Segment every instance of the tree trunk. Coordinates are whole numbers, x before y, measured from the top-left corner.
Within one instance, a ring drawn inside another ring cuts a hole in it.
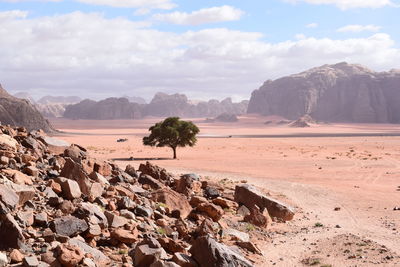
[[[176,152],[176,147],[172,147],[173,151],[173,159],[177,159]]]

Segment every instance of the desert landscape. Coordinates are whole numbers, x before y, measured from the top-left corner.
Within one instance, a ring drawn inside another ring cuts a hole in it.
[[[400,37],[397,23],[400,0],[297,0],[249,1],[121,0],[0,0],[0,267],[372,267],[400,267]]]
[[[262,188],[294,205],[296,209],[295,220],[284,224],[276,223],[267,231],[271,233],[266,243],[261,243],[264,254],[265,262],[279,266],[295,266],[305,259],[318,259],[323,264],[334,266],[367,266],[382,263],[386,266],[397,266],[400,252],[397,244],[400,236],[400,225],[399,211],[394,209],[400,206],[400,186],[398,178],[400,173],[400,141],[399,126],[387,124],[329,124],[315,125],[309,128],[293,128],[286,126],[276,126],[264,125],[265,121],[277,119],[273,117],[253,116],[242,116],[237,123],[205,123],[203,119],[194,120],[201,129],[198,145],[193,148],[178,148],[178,160],[171,160],[171,148],[150,148],[142,145],[142,137],[148,133],[148,127],[158,120],[157,118],[134,121],[117,121],[53,120],[52,124],[63,132],[57,138],[85,146],[93,156],[107,160],[111,160],[123,168],[129,164],[136,168],[147,160],[179,175],[184,173],[193,172],[216,181],[226,179],[239,182],[245,180]],[[395,260],[385,259],[387,255],[378,253],[381,245],[393,253]],[[364,242],[376,242],[370,249],[358,244]],[[118,143],[118,138],[126,138],[128,142]]]

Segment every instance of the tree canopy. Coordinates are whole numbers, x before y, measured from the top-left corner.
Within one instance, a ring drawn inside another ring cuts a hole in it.
[[[192,147],[196,144],[197,140],[196,136],[200,131],[198,127],[193,123],[189,121],[180,120],[180,117],[169,117],[163,121],[155,124],[155,125],[150,127],[149,130],[151,132],[149,136],[143,138],[143,144],[148,146],[163,147],[170,147],[173,151],[173,158],[176,159],[176,148],[188,146]]]

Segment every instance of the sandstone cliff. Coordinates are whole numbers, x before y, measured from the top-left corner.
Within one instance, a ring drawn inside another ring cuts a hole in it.
[[[239,115],[246,113],[248,101],[243,101],[239,103],[233,103],[230,97],[222,101],[215,100],[211,100],[207,102],[192,103],[185,94],[174,94],[170,95],[163,93],[157,93],[149,104],[139,104],[129,102],[127,98],[110,98],[98,102],[90,100],[85,100],[77,104],[68,106],[63,117],[75,119],[135,119],[142,118],[146,116],[163,117],[175,116],[186,117],[214,117],[224,113]]]
[[[400,123],[400,72],[395,70],[387,72],[375,72],[359,65],[353,65],[345,63],[341,63],[333,65],[326,65],[297,74],[281,78],[274,81],[268,80],[260,89],[253,91],[247,112],[265,115],[279,115],[294,120],[306,114],[310,115],[315,119],[320,121],[339,122],[382,123]]]
[[[125,98],[108,98],[98,102],[91,100],[86,99],[76,104],[67,106],[64,115],[65,118],[76,119],[97,119],[101,120],[120,119],[128,119],[141,118],[141,114],[140,105],[136,103],[131,103]]]
[[[41,129],[48,132],[52,131],[53,129],[47,120],[46,121],[36,108],[27,100],[17,98],[7,93],[7,91],[0,86],[0,122],[3,124],[8,124],[16,126],[20,126],[25,127],[29,130],[36,130]]]

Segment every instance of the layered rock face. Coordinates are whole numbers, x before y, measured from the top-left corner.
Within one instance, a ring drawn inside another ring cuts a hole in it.
[[[90,100],[85,100],[77,104],[68,106],[63,117],[74,119],[138,119],[146,116],[163,117],[175,116],[186,117],[214,117],[223,113],[227,113],[235,115],[240,115],[246,113],[248,101],[243,101],[239,103],[233,103],[230,97],[222,101],[215,100],[211,100],[207,102],[200,102],[196,104],[192,103],[185,94],[174,94],[170,95],[163,93],[157,93],[149,104],[141,104],[129,102],[127,98],[110,98],[98,102]]]
[[[53,131],[53,129],[47,120],[45,120],[38,110],[27,100],[17,98],[8,94],[6,90],[0,86],[0,122],[3,124],[8,124],[16,126],[20,126],[25,127],[29,130],[36,130],[41,129],[48,132]]]
[[[388,72],[374,72],[362,66],[343,63],[332,65],[326,65],[297,74],[281,78],[274,81],[268,80],[260,89],[253,91],[247,112],[265,115],[278,115],[294,120],[307,114],[319,121],[336,122],[381,123],[400,123],[400,72],[395,70]]]
[[[108,98],[98,102],[91,100],[85,100],[77,104],[67,106],[64,115],[65,118],[76,119],[96,119],[100,120],[121,119],[132,119],[141,117],[140,105],[135,103],[131,103],[125,98]]]

